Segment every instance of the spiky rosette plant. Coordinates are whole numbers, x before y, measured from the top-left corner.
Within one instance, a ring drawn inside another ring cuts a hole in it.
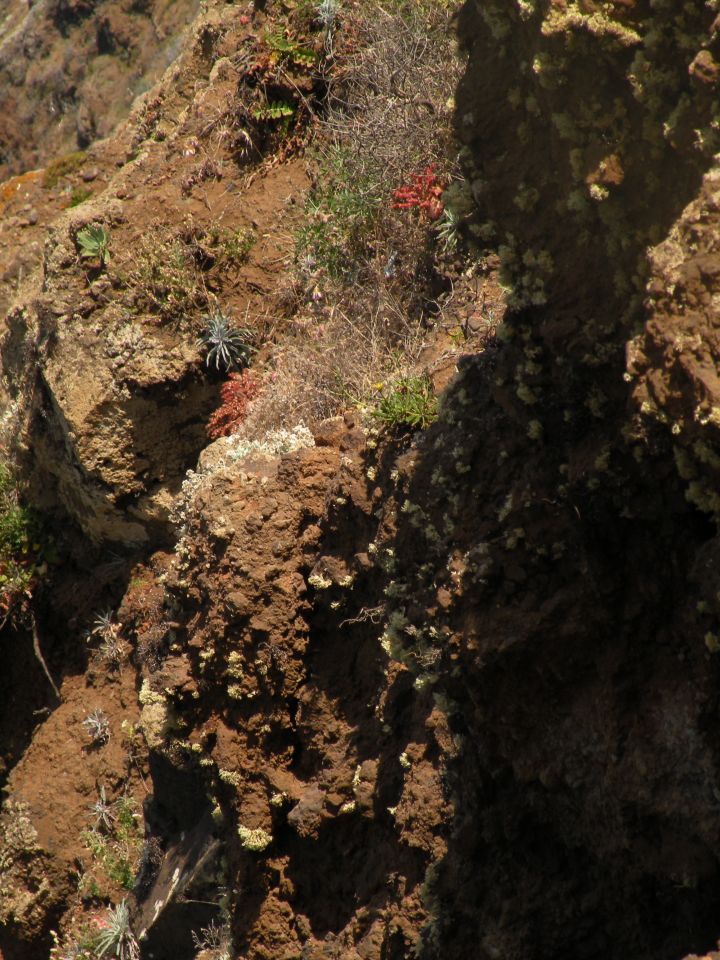
[[[94,819],[94,829],[99,831],[103,829],[108,832],[112,830],[115,817],[113,813],[112,806],[107,800],[105,786],[101,785],[99,791],[99,796],[96,802],[88,808]]]
[[[100,745],[106,743],[110,737],[110,727],[109,720],[101,709],[97,709],[88,715],[82,722],[93,744]]]
[[[209,368],[213,363],[219,371],[222,365],[226,371],[234,367],[241,367],[247,365],[253,348],[250,343],[251,335],[249,331],[236,329],[222,311],[218,310],[209,317],[205,331],[198,340],[198,345],[207,347],[206,364]]]
[[[137,940],[131,929],[129,911],[125,899],[113,909],[110,909],[106,919],[100,922],[100,932],[97,939],[97,957],[114,957],[118,960],[139,960],[140,952]]]

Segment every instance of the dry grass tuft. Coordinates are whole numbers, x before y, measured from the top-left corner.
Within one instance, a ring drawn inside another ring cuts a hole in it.
[[[396,376],[415,363],[425,343],[427,332],[421,325],[409,323],[401,307],[388,298],[382,310],[378,307],[373,314],[348,312],[339,307],[296,317],[284,333],[281,345],[274,350],[271,367],[259,396],[251,405],[240,432],[243,436],[256,437],[278,427],[291,427],[300,422],[314,424],[351,406],[361,405],[378,390],[380,381]]]

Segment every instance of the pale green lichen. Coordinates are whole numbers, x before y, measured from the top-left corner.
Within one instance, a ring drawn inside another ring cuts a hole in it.
[[[237,787],[239,787],[242,781],[240,774],[234,771],[223,769],[218,770],[218,778],[225,783]]]
[[[527,435],[530,439],[538,441],[542,439],[543,435],[543,428],[541,422],[538,420],[531,420],[528,425],[527,431]]]
[[[243,848],[248,851],[257,853],[263,851],[272,843],[273,839],[272,835],[261,828],[251,829],[239,824],[237,832]]]
[[[297,450],[315,446],[315,441],[311,432],[303,423],[291,429],[281,429],[270,431],[260,440],[247,440],[231,437],[227,438],[227,452],[231,460],[238,461],[253,456],[270,457],[272,458],[288,454]]]
[[[141,710],[139,723],[149,747],[159,747],[175,726],[174,715],[165,696],[152,690],[147,677],[142,683],[138,696]]]
[[[225,676],[238,681],[242,681],[244,678],[244,672],[242,668],[243,662],[242,656],[236,651],[231,651],[228,657],[228,664],[225,672]]]
[[[565,35],[574,30],[584,30],[594,36],[615,41],[621,46],[629,47],[636,46],[642,43],[642,38],[635,30],[607,17],[605,14],[597,12],[585,15],[574,6],[564,10],[557,7],[551,7],[550,11],[542,26],[541,31],[544,36]]]
[[[317,590],[325,590],[330,588],[333,584],[333,580],[321,573],[313,573],[308,578],[308,583]]]

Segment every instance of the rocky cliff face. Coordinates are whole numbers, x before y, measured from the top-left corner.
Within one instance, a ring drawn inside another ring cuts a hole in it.
[[[37,610],[52,672],[63,673],[62,703],[33,731],[31,713],[44,701],[13,671],[5,686],[23,706],[0,722],[16,733],[5,754],[11,805],[4,808],[0,947],[6,959],[46,955],[50,927],[72,933],[91,899],[74,893],[72,829],[101,781],[143,804],[146,844],[132,921],[153,956],[193,956],[191,933],[214,917],[197,902],[222,902],[229,912],[234,957],[300,958],[678,958],[712,949],[718,938],[717,734],[719,393],[717,344],[720,183],[717,172],[720,33],[717,4],[524,2],[465,3],[457,22],[467,61],[454,106],[466,182],[452,191],[468,245],[496,245],[508,308],[496,339],[447,362],[440,415],[429,429],[400,440],[380,433],[355,413],[260,441],[217,440],[197,457],[217,387],[202,369],[192,318],[158,323],[134,280],[143,231],[189,220],[195,243],[218,217],[234,225],[262,218],[264,235],[230,285],[219,261],[205,262],[206,287],[223,290],[236,308],[284,302],[276,264],[289,248],[283,228],[308,184],[299,161],[270,165],[235,189],[236,175],[210,173],[198,145],[237,89],[238,52],[260,28],[231,7],[211,8],[196,25],[180,61],[114,138],[90,151],[104,191],[92,207],[54,213],[36,273],[26,277],[17,258],[5,281],[8,314],[2,352],[7,406],[24,432],[26,473],[72,531],[72,563]],[[101,600],[116,603],[124,651],[117,674],[77,652],[79,627]],[[79,267],[74,244],[79,228],[99,217],[109,224],[121,269],[116,284]],[[111,739],[90,749],[78,741],[83,709],[97,703],[109,716]],[[39,182],[14,182],[8,213],[38,206]],[[63,794],[37,785],[49,762],[73,773]],[[99,574],[77,588],[91,548]],[[120,899],[112,883],[92,895]],[[0,638],[27,651],[29,637]],[[41,220],[16,230],[48,231]]]
[[[2,23],[0,38],[0,175],[3,179],[45,165],[53,159],[85,148],[98,138],[107,136],[127,112],[133,99],[154,84],[177,54],[184,30],[196,12],[197,4],[190,2],[155,3],[82,0],[40,0],[29,5],[21,0],[8,0],[0,11]]]

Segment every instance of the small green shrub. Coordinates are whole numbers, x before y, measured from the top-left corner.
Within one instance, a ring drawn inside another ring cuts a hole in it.
[[[81,258],[98,259],[101,265],[105,265],[109,258],[109,246],[110,236],[108,231],[101,225],[92,224],[78,231],[76,238],[80,249],[80,254]]]
[[[376,420],[391,429],[406,427],[414,429],[425,429],[436,419],[438,411],[438,403],[433,391],[432,382],[428,375],[416,377],[404,377],[397,380],[389,391],[382,396],[371,415]]]
[[[129,890],[133,889],[142,846],[142,833],[133,799],[123,796],[113,804],[107,802],[105,791],[101,790],[99,801],[87,809],[94,819],[93,829],[82,831],[81,837],[90,854],[92,863],[88,867],[82,879],[82,888],[93,897],[95,891],[107,889],[108,881]]]
[[[62,937],[55,931],[50,930],[50,935],[53,941],[53,946],[50,952],[50,960],[97,960],[97,955],[99,932],[97,921],[98,917],[91,920],[85,920],[65,931]]]
[[[313,271],[316,267],[325,269],[331,278],[339,279],[352,272],[368,253],[368,246],[374,238],[376,222],[384,199],[371,182],[354,170],[348,161],[349,155],[346,149],[334,146],[321,158],[317,175],[306,206],[308,222],[296,235],[295,248],[296,261],[301,265],[308,264]]]
[[[213,256],[220,269],[238,265],[246,262],[257,239],[255,232],[250,229],[242,229],[232,230],[224,228],[214,228],[209,231],[207,250]]]

